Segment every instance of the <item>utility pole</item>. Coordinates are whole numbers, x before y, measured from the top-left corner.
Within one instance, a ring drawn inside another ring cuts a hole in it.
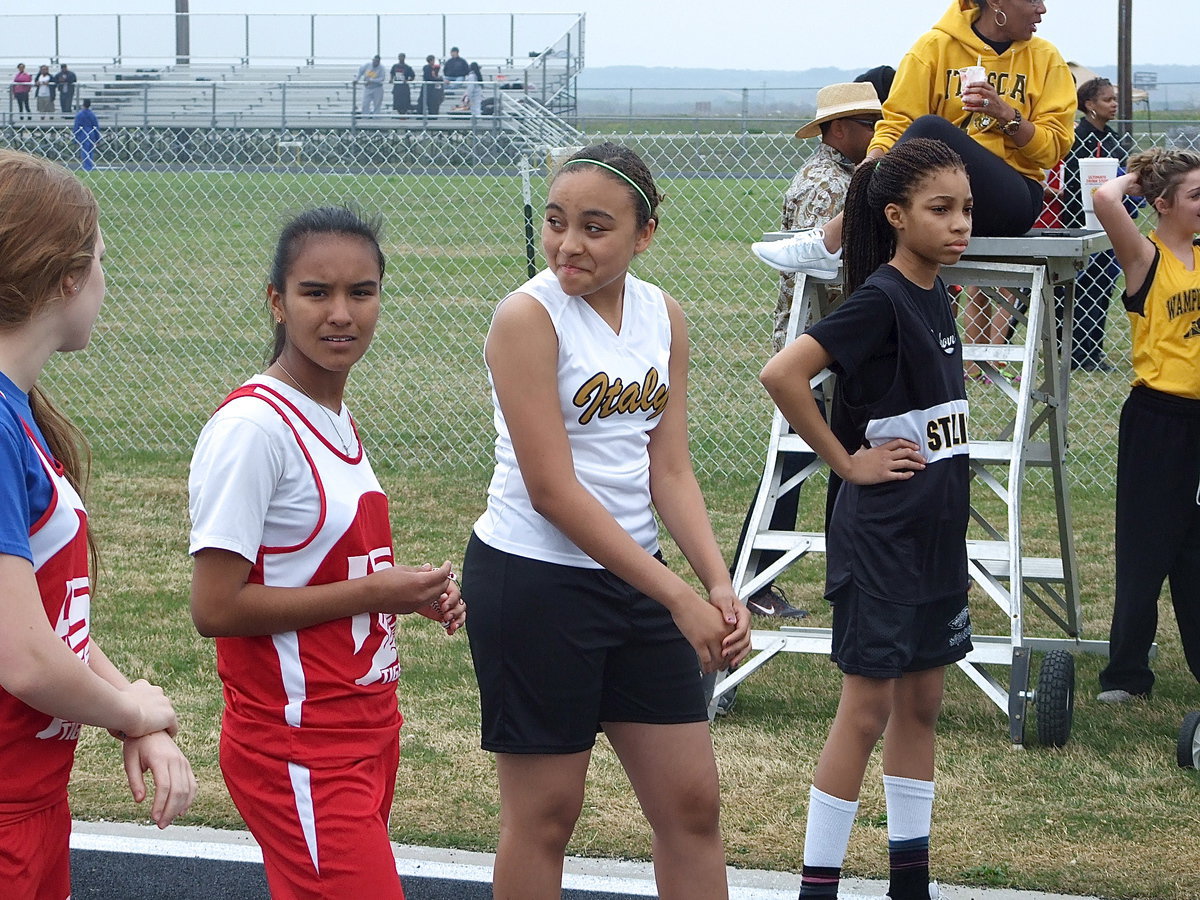
[[[189,11],[189,0],[175,0],[176,65],[190,65],[190,34]]]
[[[1132,98],[1133,79],[1131,49],[1132,39],[1132,0],[1118,0],[1118,116],[1123,132],[1128,133],[1132,130],[1133,109]]]

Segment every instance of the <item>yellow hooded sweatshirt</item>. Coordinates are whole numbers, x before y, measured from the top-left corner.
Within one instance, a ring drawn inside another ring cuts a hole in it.
[[[955,0],[935,26],[918,40],[902,60],[868,151],[891,148],[912,121],[923,115],[936,114],[964,128],[980,144],[1023,175],[1041,183],[1045,170],[1053,168],[1066,154],[1074,140],[1073,128],[1077,104],[1074,81],[1060,53],[1051,43],[1035,35],[1028,41],[1015,42],[1000,56],[970,28],[980,10],[972,0]],[[1035,134],[1025,146],[1017,147],[990,118],[964,109],[961,100],[962,86],[958,69],[974,65],[980,59],[989,81],[1004,100],[1035,126]]]

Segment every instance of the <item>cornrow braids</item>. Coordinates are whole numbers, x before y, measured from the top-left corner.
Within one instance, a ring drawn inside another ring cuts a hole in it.
[[[643,228],[651,219],[661,223],[658,209],[664,198],[658,191],[648,167],[636,152],[625,146],[609,141],[582,148],[565,161],[554,179],[560,177],[564,169],[574,160],[590,160],[617,169],[617,173],[607,172],[602,166],[588,167],[605,173],[607,177],[619,182],[627,189],[635,208],[638,228]]]
[[[1158,199],[1162,198],[1169,202],[1173,199],[1174,192],[1180,182],[1189,172],[1200,168],[1200,152],[1186,149],[1173,149],[1153,148],[1134,155],[1130,159],[1128,169],[1137,176],[1145,198],[1153,206]]]
[[[958,154],[941,141],[923,138],[915,138],[897,144],[883,157],[859,166],[852,177],[844,209],[843,229],[844,233],[845,293],[849,297],[877,268],[893,258],[896,248],[896,235],[883,212],[889,204],[907,206],[915,189],[925,180],[936,173],[948,170],[966,170]]]

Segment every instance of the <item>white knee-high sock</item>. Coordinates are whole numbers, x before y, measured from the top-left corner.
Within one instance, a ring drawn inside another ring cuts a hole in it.
[[[810,799],[807,820],[803,862],[805,866],[841,868],[848,843],[851,829],[858,807],[858,802],[841,799],[820,790],[810,785]]]
[[[883,776],[887,813],[889,841],[902,841],[917,838],[928,838],[931,827],[931,815],[935,791],[934,782],[888,775]]]
[[[930,893],[929,870],[929,838],[934,790],[934,782],[886,775],[883,780],[887,805],[890,867],[888,896],[894,900],[928,900]]]

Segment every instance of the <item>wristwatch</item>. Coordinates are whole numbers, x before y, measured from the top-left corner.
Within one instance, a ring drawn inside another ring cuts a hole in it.
[[[1023,120],[1020,110],[1014,110],[1014,118],[1009,122],[1001,126],[1001,131],[1008,136],[1012,136],[1017,133]]]

